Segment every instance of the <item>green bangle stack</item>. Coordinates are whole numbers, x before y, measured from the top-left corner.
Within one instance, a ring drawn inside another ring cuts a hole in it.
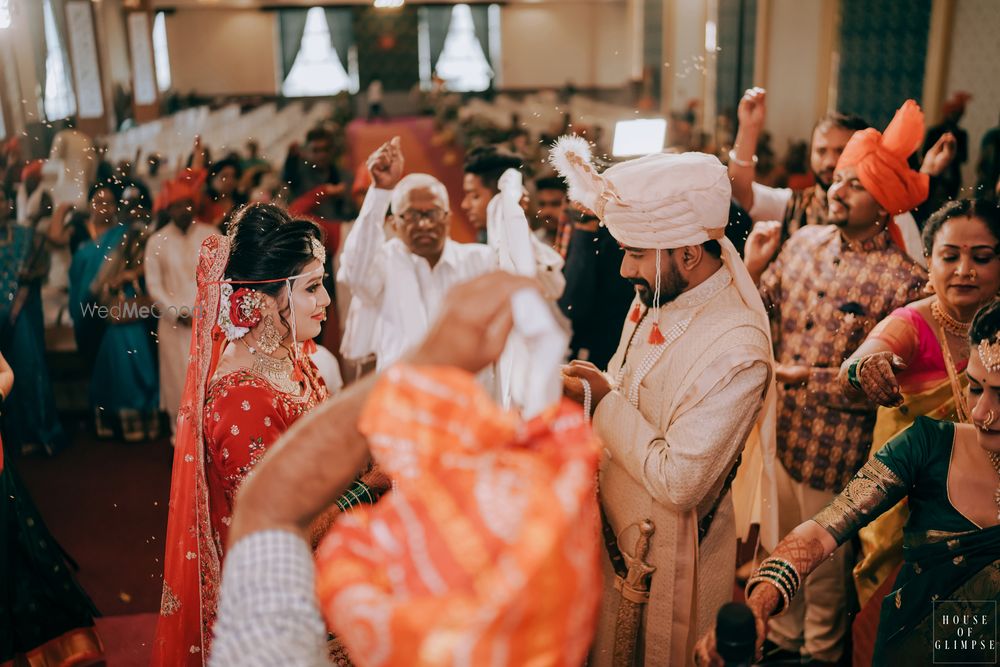
[[[848,367],[848,372],[847,376],[848,382],[852,387],[860,391],[862,390],[862,386],[858,378],[858,370],[864,358],[859,358],[852,361]]]
[[[745,593],[748,600],[754,587],[761,582],[767,582],[777,589],[782,599],[782,606],[776,611],[775,615],[779,615],[787,611],[791,601],[801,584],[801,578],[798,572],[790,562],[782,558],[771,557],[764,560],[747,582]]]

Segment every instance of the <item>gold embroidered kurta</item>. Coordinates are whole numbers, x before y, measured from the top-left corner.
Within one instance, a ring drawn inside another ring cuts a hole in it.
[[[594,428],[605,447],[599,481],[602,506],[623,551],[632,554],[641,520],[652,519],[655,529],[646,561],[657,568],[652,577],[650,599],[641,629],[636,663],[653,665],[686,664],[696,637],[710,626],[718,607],[731,598],[735,558],[735,525],[732,501],[727,493],[720,504],[707,534],[699,546],[697,524],[714,506],[762,406],[770,372],[767,336],[759,317],[744,304],[725,268],[660,310],[659,326],[667,341],[659,346],[646,342],[653,322],[650,313],[638,324],[627,321],[618,350],[609,365],[609,373],[619,386],[601,401],[594,415]],[[604,554],[605,593],[591,665],[611,665],[619,593],[614,588],[614,573],[608,557]],[[697,577],[698,571],[711,572],[711,576]]]

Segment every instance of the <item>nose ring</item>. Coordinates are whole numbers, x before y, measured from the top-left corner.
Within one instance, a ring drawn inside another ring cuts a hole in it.
[[[989,410],[985,419],[982,426],[983,426],[984,430],[988,430],[995,420],[996,416],[993,410]]]

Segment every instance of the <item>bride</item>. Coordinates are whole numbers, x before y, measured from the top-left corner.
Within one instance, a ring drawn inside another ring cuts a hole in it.
[[[272,444],[297,420],[325,400],[329,393],[309,355],[315,347],[311,340],[318,335],[331,299],[323,285],[325,255],[321,230],[312,221],[292,219],[281,207],[256,203],[238,213],[226,236],[210,236],[202,245],[197,271],[198,291],[190,359],[178,421],[166,546],[164,582],[160,616],[154,643],[153,665],[201,665],[206,663],[230,521],[239,489]],[[373,502],[386,480],[375,471],[369,471],[316,526],[316,543],[334,513],[360,501]]]

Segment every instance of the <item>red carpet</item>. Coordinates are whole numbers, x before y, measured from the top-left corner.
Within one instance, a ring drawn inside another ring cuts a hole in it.
[[[92,436],[78,435],[73,446],[53,458],[20,458],[17,466],[50,531],[80,567],[76,576],[105,618],[98,619],[97,627],[106,648],[107,664],[111,667],[135,667],[148,664],[152,637],[160,603],[163,545],[166,528],[172,449],[167,441],[129,445],[123,443],[96,441]]]
[[[380,122],[354,121],[347,126],[347,136],[352,165],[360,164],[381,145],[395,136],[400,137],[404,158],[404,173],[429,173],[443,182],[449,192],[452,215],[451,235],[456,241],[470,242],[475,240],[475,233],[461,209],[464,153],[461,149],[451,146],[434,147],[434,141],[433,119],[426,117],[402,117]]]
[[[152,650],[151,644],[158,616],[157,612],[124,616],[114,616],[97,619],[97,629],[104,644],[105,652],[105,661],[108,667],[146,667],[150,662]]]
[[[16,464],[51,532],[80,567],[78,578],[104,616],[158,611],[162,570],[163,544],[166,528],[172,449],[166,441],[128,445],[123,443],[99,441],[89,438],[78,438],[74,445],[53,458],[23,458]]]

